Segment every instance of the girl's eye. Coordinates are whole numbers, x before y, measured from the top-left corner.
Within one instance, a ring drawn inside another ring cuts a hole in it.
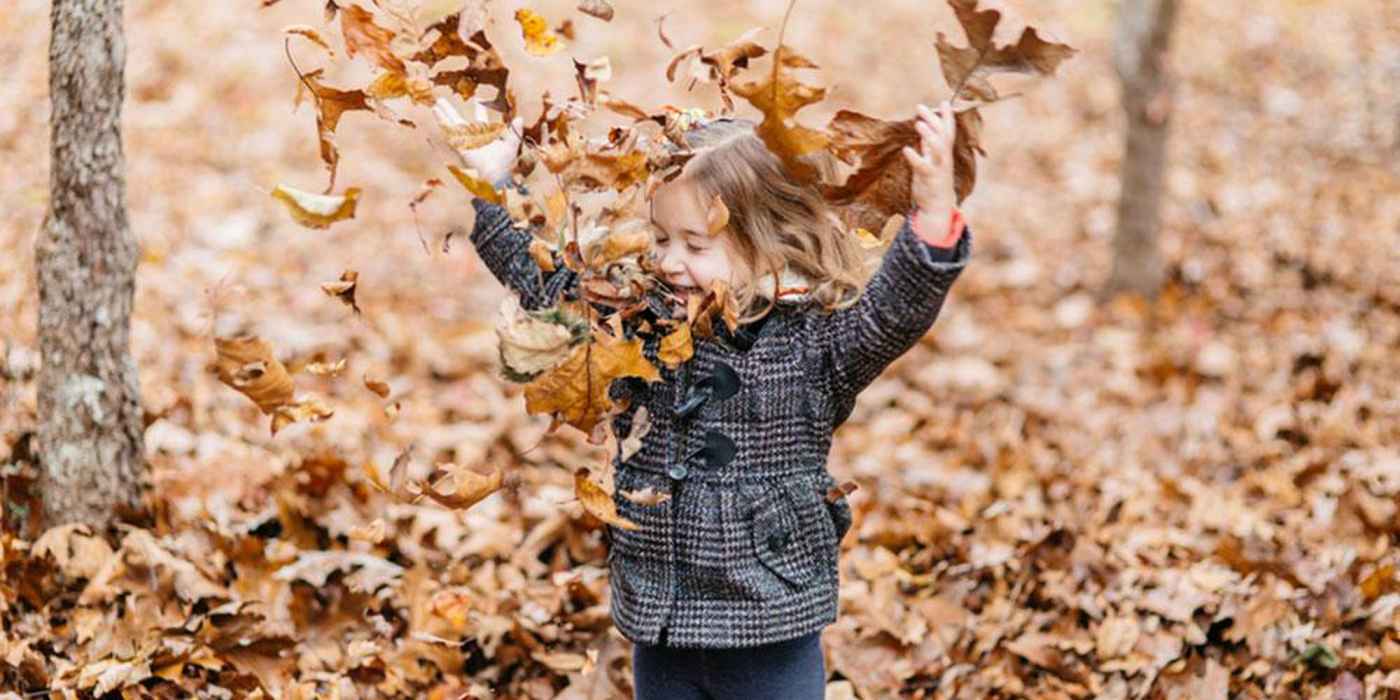
[[[694,253],[700,253],[707,249],[687,243],[687,249]]]

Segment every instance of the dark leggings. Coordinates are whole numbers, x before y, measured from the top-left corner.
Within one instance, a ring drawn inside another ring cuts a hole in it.
[[[746,648],[674,648],[665,646],[664,630],[659,645],[634,644],[632,657],[636,690],[635,700],[824,700],[826,672],[819,631],[789,640]]]

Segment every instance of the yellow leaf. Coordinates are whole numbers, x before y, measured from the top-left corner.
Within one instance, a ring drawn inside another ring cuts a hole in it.
[[[658,353],[658,357],[670,368],[674,369],[687,360],[693,355],[693,342],[690,324],[681,322],[676,330],[667,335],[662,339]]]
[[[360,192],[359,188],[348,188],[343,195],[320,195],[299,190],[278,184],[271,195],[283,203],[295,221],[303,226],[320,229],[328,228],[332,223],[354,217],[356,202]]]
[[[564,362],[525,387],[526,409],[533,414],[548,413],[586,433],[590,433],[602,415],[613,407],[607,389],[612,380],[626,376],[640,377],[649,381],[660,381],[659,371],[643,356],[641,337],[626,341],[595,331],[592,341],[576,347]]]
[[[565,43],[554,34],[543,17],[530,10],[522,8],[516,11],[514,18],[520,24],[526,47],[527,53],[536,56],[548,56],[565,48]]]
[[[588,513],[606,523],[629,530],[636,530],[640,529],[637,524],[618,515],[616,511],[616,504],[611,495],[589,477],[589,469],[581,467],[575,471],[575,493],[580,503]]]
[[[449,170],[459,182],[473,195],[489,202],[502,205],[502,198],[492,185],[479,177],[475,170],[469,169],[465,171],[453,165],[448,165]]]

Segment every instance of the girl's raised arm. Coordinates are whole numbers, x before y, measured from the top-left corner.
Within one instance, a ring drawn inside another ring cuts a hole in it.
[[[553,306],[564,292],[577,286],[580,276],[565,266],[557,253],[552,253],[555,263],[553,271],[545,272],[535,261],[529,251],[534,229],[519,229],[503,206],[474,197],[473,206],[476,211],[476,218],[470,239],[482,261],[496,278],[519,296],[522,308],[533,310]],[[498,190],[509,185],[509,177],[495,183]]]
[[[971,254],[971,229],[965,227],[953,248],[940,248],[924,241],[912,228],[913,211],[895,236],[878,270],[869,282],[858,303],[827,316],[819,331],[817,340],[824,363],[831,372],[833,427],[845,421],[853,407],[858,393],[866,387],[891,363],[916,343],[933,325],[952,285],[968,262]]]

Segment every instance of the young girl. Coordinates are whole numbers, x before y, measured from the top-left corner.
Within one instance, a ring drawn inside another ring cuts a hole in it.
[[[607,526],[612,618],[633,647],[636,697],[642,700],[822,700],[826,676],[819,631],[836,619],[838,605],[837,551],[853,519],[846,499],[828,497],[836,483],[825,468],[833,430],[848,418],[859,392],[927,332],[971,253],[971,236],[953,202],[951,106],[945,101],[937,111],[918,105],[920,148],[902,152],[912,171],[912,206],[873,277],[861,288],[862,254],[852,234],[842,228],[814,188],[794,182],[744,119],[700,123],[685,135],[695,154],[677,178],[658,189],[649,204],[662,292],[680,297],[707,292],[718,279],[728,282],[744,316],[734,333],[717,321],[715,339],[695,338],[693,357],[673,371],[657,360],[658,339],[647,339],[643,352],[661,371],[662,381],[618,380],[610,392],[629,406],[613,423],[617,434],[626,436],[638,407],[647,406],[651,425],[631,459],[615,462],[617,513],[641,526],[637,531]],[[529,255],[530,232],[515,228],[503,208],[477,198],[472,243],[491,272],[520,296],[526,309],[577,297],[577,275],[562,265],[545,274]],[[467,164],[504,187],[520,140],[510,132],[497,143],[462,154]],[[619,494],[649,488],[670,498],[653,506],[637,503]],[[717,198],[728,211],[728,226],[710,236]],[[667,316],[680,304],[652,303],[655,317]]]

